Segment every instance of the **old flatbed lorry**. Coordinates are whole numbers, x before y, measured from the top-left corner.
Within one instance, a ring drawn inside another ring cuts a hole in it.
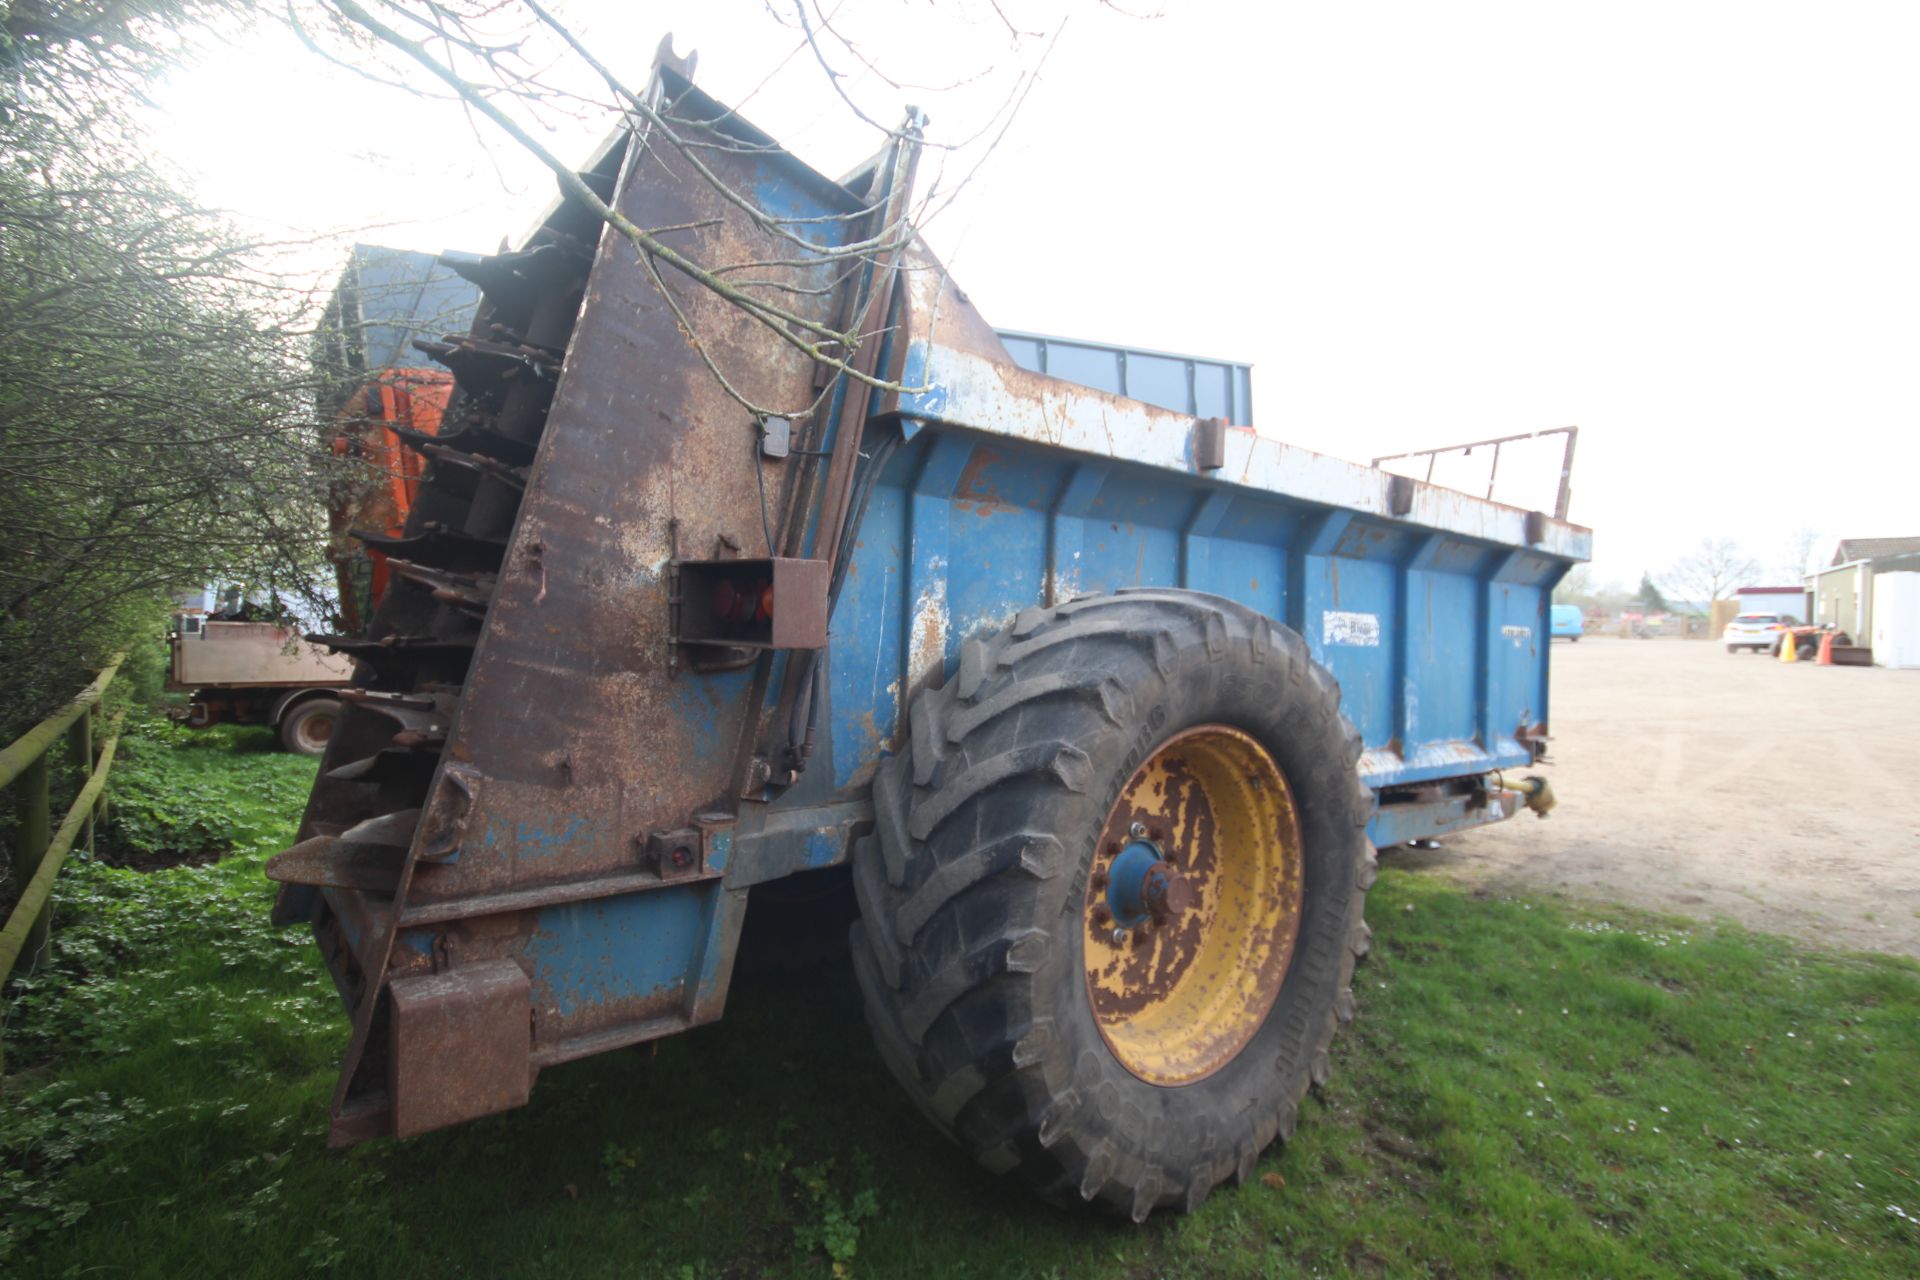
[[[365,637],[331,639],[358,667],[294,846],[271,861],[280,921],[309,921],[353,1021],[330,1118],[333,1142],[411,1135],[522,1105],[543,1067],[668,1036],[720,1017],[755,888],[798,876],[850,877],[859,908],[850,948],[879,1055],[934,1125],[980,1161],[1063,1203],[1089,1202],[1134,1216],[1194,1205],[1289,1131],[1352,1001],[1376,848],[1545,808],[1545,783],[1525,775],[1547,743],[1549,591],[1591,541],[1580,527],[1290,447],[1249,430],[1024,371],[921,241],[900,235],[919,142],[909,126],[857,173],[831,181],[703,93],[664,47],[634,126],[619,131],[519,249],[453,263],[484,290],[472,331],[433,346],[459,384],[401,537],[384,546],[396,579]],[[801,322],[865,335],[838,370],[603,224],[600,200],[695,264],[758,261]]]
[[[170,653],[166,690],[192,695],[180,718],[191,728],[205,728],[218,723],[258,724],[273,727],[285,750],[306,755],[322,755],[341,708],[335,693],[351,682],[352,664],[303,638],[293,629],[279,622],[231,620],[184,611],[174,615],[168,635]]]

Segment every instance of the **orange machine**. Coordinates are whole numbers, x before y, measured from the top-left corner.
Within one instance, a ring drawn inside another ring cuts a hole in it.
[[[340,588],[340,611],[345,632],[358,635],[387,590],[389,571],[386,554],[374,547],[363,545],[349,534],[372,534],[400,538],[413,503],[423,461],[422,453],[406,444],[394,428],[418,435],[436,435],[453,389],[453,375],[445,370],[409,368],[392,370],[356,390],[336,418],[331,447],[336,456],[361,460],[366,468],[337,484],[329,513],[329,560],[334,564]]]
[[[334,455],[363,464],[339,469],[329,501],[329,559],[336,568],[341,620],[346,634],[362,634],[389,582],[388,549],[402,533],[425,462],[418,448],[422,436],[437,436],[455,383],[452,372],[434,362],[428,349],[444,335],[468,330],[478,303],[478,289],[438,254],[356,243],[330,297],[319,330],[315,356],[323,381],[320,408]],[[353,534],[371,535],[364,547]]]

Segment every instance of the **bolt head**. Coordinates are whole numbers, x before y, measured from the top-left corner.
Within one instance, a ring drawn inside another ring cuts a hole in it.
[[[1123,928],[1115,928],[1110,935],[1110,941],[1113,946],[1118,947],[1126,945],[1129,935],[1127,930]]]
[[[1105,888],[1109,882],[1109,875],[1104,871],[1095,871],[1091,878],[1091,887],[1097,891]]]
[[[1092,908],[1091,915],[1096,924],[1105,924],[1111,917],[1110,909],[1105,904],[1097,904]]]
[[[1131,825],[1130,832],[1131,836],[1136,839],[1143,839],[1147,837],[1149,833],[1147,828],[1144,823],[1136,822]]]

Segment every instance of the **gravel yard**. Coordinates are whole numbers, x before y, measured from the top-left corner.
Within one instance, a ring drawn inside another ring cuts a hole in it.
[[[1560,805],[1544,822],[1527,816],[1445,841],[1438,851],[1397,850],[1387,856],[1396,865],[1432,869],[1473,887],[1542,889],[1619,900],[1698,917],[1729,917],[1741,923],[1818,942],[1920,957],[1920,671],[1782,664],[1747,652],[1728,655],[1717,641],[1587,639],[1553,645],[1550,777]]]

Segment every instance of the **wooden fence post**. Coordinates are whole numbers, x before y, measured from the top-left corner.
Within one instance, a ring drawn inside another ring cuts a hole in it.
[[[69,731],[69,743],[72,760],[78,771],[79,785],[84,787],[94,768],[93,737],[92,733],[94,714],[98,707],[97,703],[76,719]],[[93,814],[89,813],[82,835],[85,849],[91,854],[95,848],[95,823]]]
[[[100,703],[126,655],[115,656],[88,687],[67,704],[14,741],[0,747],[0,786],[14,788],[16,831],[11,863],[18,897],[0,930],[0,986],[4,986],[21,954],[36,962],[45,951],[50,937],[54,882],[68,854],[83,835],[91,851],[98,825],[106,819],[106,782],[120,732],[117,718],[96,762],[93,742],[94,717],[100,713]],[[50,829],[49,775],[48,754],[64,736],[80,776],[80,786],[56,833]]]
[[[18,894],[23,897],[48,848],[50,839],[48,765],[45,756],[41,754],[21,772],[15,785],[17,827],[12,863],[14,881]],[[30,957],[37,958],[46,945],[49,935],[50,913],[44,913],[32,924],[23,949]]]
[[[94,806],[92,817],[95,829],[104,827],[109,817],[109,809],[108,788],[103,783]],[[91,710],[95,720],[102,720],[105,715],[104,706],[97,701]]]

